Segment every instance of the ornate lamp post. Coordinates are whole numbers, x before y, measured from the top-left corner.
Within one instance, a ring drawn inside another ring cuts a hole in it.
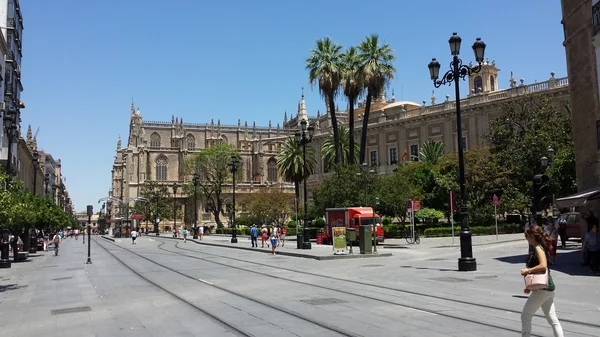
[[[33,154],[33,192],[34,196],[36,194],[37,180],[37,173],[39,162],[39,153],[36,151],[34,151]]]
[[[231,243],[238,243],[237,236],[237,228],[235,222],[235,197],[236,177],[236,173],[239,168],[241,164],[240,160],[236,154],[231,156],[230,166],[230,170],[232,174],[233,178],[232,199],[232,209],[231,214],[232,224],[233,228],[232,233]]]
[[[434,58],[428,65],[430,76],[436,88],[446,84],[451,85],[453,82],[455,86],[456,106],[457,130],[459,169],[459,181],[461,196],[460,216],[461,220],[460,242],[461,248],[461,256],[458,261],[458,267],[459,271],[475,271],[477,268],[476,260],[473,256],[472,251],[472,234],[470,230],[468,219],[467,198],[465,187],[464,156],[463,152],[461,110],[460,109],[460,95],[459,80],[471,75],[480,71],[484,57],[486,45],[479,37],[472,46],[477,65],[473,67],[469,65],[463,65],[462,61],[459,56],[462,39],[455,32],[449,40],[450,49],[453,59],[451,63],[451,69],[439,80],[440,63]]]
[[[5,170],[8,176],[10,177],[12,173],[12,148],[13,142],[18,135],[18,129],[17,131],[18,126],[17,111],[13,110],[5,112],[3,118],[7,136],[8,143],[7,154],[7,159],[6,166]]]
[[[198,239],[198,229],[197,220],[198,216],[197,209],[197,188],[199,184],[200,180],[199,174],[195,173],[194,173],[193,177],[194,195],[194,219],[193,224],[194,222],[193,235],[193,239]]]
[[[301,124],[301,130],[295,133],[295,138],[296,142],[300,144],[303,148],[303,181],[304,203],[304,211],[303,228],[304,226],[302,249],[311,249],[311,245],[310,241],[308,228],[307,199],[307,177],[308,175],[306,163],[306,145],[312,142],[313,137],[314,133],[314,127],[310,126],[306,120],[302,120],[300,124]]]
[[[173,195],[173,228],[176,232],[176,221],[177,211],[176,198],[176,194],[179,186],[175,181],[172,185]]]

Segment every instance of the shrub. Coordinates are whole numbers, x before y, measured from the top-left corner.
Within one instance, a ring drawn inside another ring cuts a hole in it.
[[[415,214],[415,218],[422,219],[427,223],[437,222],[439,219],[444,217],[444,212],[436,210],[437,209],[428,208],[424,208],[414,213]]]
[[[382,225],[388,225],[392,224],[392,219],[389,217],[383,217],[382,221]]]
[[[324,219],[322,218],[316,218],[312,223],[312,227],[323,228],[326,226],[326,223]]]
[[[435,228],[429,228],[424,230],[424,236],[431,237],[443,237],[452,235],[452,227],[439,227]],[[499,224],[498,229],[498,234],[512,234],[519,233],[523,232],[523,225],[519,224]],[[496,232],[496,226],[476,226],[470,228],[473,235],[494,235]],[[460,226],[455,226],[454,231],[457,236],[460,230]]]

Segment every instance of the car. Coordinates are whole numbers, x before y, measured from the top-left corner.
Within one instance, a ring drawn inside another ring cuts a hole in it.
[[[579,212],[570,212],[561,214],[561,218],[565,218],[567,223],[566,232],[567,240],[575,238],[581,239],[581,232],[580,225],[581,217]]]

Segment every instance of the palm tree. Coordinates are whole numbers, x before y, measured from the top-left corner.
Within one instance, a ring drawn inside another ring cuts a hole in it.
[[[379,37],[376,33],[370,36],[367,36],[363,42],[358,46],[363,59],[362,72],[365,86],[367,90],[367,95],[363,120],[363,125],[361,134],[360,153],[360,163],[365,162],[368,120],[371,106],[372,98],[380,95],[393,77],[396,70],[392,63],[395,59],[394,52],[387,43],[379,46]]]
[[[421,161],[422,161],[428,164],[435,164],[443,157],[444,153],[444,144],[440,141],[428,141],[423,144],[420,153]]]
[[[296,198],[299,199],[299,189],[300,183],[303,179],[304,175],[303,156],[303,147],[296,141],[294,137],[290,137],[284,145],[279,151],[276,156],[276,160],[279,171],[286,180],[294,182],[295,192]],[[306,171],[307,175],[313,174],[316,165],[315,152],[313,146],[306,146]]]
[[[344,94],[347,97],[349,105],[349,140],[348,144],[356,144],[354,138],[354,105],[358,98],[362,93],[364,88],[362,72],[362,58],[356,47],[349,47],[341,57],[342,78]],[[353,165],[356,161],[355,146],[350,146],[348,157],[350,160],[347,164]]]
[[[316,48],[311,50],[312,55],[306,59],[306,68],[309,72],[309,81],[312,86],[318,82],[319,93],[326,101],[329,108],[329,113],[331,118],[334,137],[336,141],[336,163],[341,163],[341,149],[339,145],[339,140],[338,127],[335,109],[335,104],[334,100],[340,87],[341,78],[340,59],[340,51],[342,47],[334,42],[328,37],[316,41]]]
[[[356,141],[352,140],[354,142],[354,146],[351,147],[350,134],[347,128],[340,126],[339,133],[339,142],[341,146],[342,160],[341,164],[345,165],[355,163],[357,158],[359,145]],[[322,154],[324,161],[328,166],[332,166],[335,162],[335,141],[332,133],[330,132],[328,136],[325,140],[322,149]],[[354,156],[354,160],[352,160],[352,156]]]

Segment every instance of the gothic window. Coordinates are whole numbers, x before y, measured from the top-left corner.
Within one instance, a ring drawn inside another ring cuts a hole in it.
[[[156,147],[156,148],[160,147],[161,143],[161,138],[159,134],[155,132],[155,133],[152,134],[150,138],[150,147]]]
[[[495,91],[495,88],[494,77],[492,74],[490,77],[490,91]]]
[[[482,91],[483,89],[483,81],[481,76],[477,76],[474,81],[474,88],[476,93],[478,93]]]
[[[191,151],[195,150],[195,138],[192,134],[188,134],[190,135],[187,135],[186,140],[187,145],[187,149]]]
[[[246,181],[250,182],[251,180],[252,182],[252,173],[251,160],[249,157],[246,161]]]
[[[276,161],[274,158],[270,158],[267,163],[268,172],[267,173],[267,181],[272,182],[277,182],[277,177],[278,175]]]
[[[162,155],[156,159],[156,180],[159,181],[167,181],[167,172],[168,162],[166,157]]]

